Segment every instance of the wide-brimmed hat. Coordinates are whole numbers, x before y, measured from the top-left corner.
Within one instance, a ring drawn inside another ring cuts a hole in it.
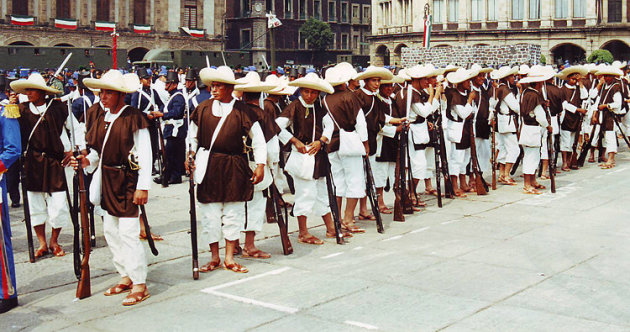
[[[520,79],[519,83],[525,84],[529,83],[542,82],[546,81],[552,78],[556,75],[555,71],[544,66],[534,66],[530,68],[529,73],[526,77]]]
[[[33,73],[26,79],[21,79],[10,83],[11,89],[17,93],[21,94],[25,93],[27,89],[34,89],[41,90],[48,94],[58,94],[62,92],[52,87],[47,86],[45,81],[41,74],[37,73]]]
[[[625,61],[622,62],[618,60],[616,60],[610,65],[616,68],[622,69],[626,67],[627,66],[627,62]]]
[[[111,90],[126,93],[132,93],[139,89],[141,84],[137,75],[132,73],[123,75],[119,70],[112,69],[103,74],[100,79],[91,78],[87,78],[82,81],[89,89]]]
[[[398,75],[394,75],[391,80],[381,80],[381,85],[384,84],[392,84],[396,83],[401,84],[405,82],[405,79],[401,77]]]
[[[352,73],[343,68],[333,67],[326,70],[325,75],[325,81],[329,83],[331,86],[335,86],[347,83],[352,77]]]
[[[405,68],[401,68],[403,69],[400,69],[397,75],[402,78],[406,81],[410,81],[411,79],[411,77],[406,73],[407,69]]]
[[[438,75],[440,74],[445,75],[451,72],[453,72],[459,69],[461,67],[454,65],[450,64],[445,67],[441,68],[438,69]]]
[[[502,79],[511,75],[514,75],[518,73],[518,68],[516,67],[504,66],[496,70],[493,70],[490,74],[491,79],[498,80]]]
[[[464,82],[478,75],[478,72],[474,70],[468,70],[464,68],[460,68],[455,71],[456,72],[451,72],[446,75],[446,78],[450,83],[457,84]]]
[[[355,80],[363,80],[371,78],[379,78],[383,80],[390,80],[394,77],[391,71],[383,67],[370,66],[365,69],[366,70],[360,73],[356,76]]]
[[[615,67],[611,65],[607,65],[599,69],[595,74],[596,75],[604,75],[619,76],[623,76],[623,71],[619,68]]]
[[[528,75],[529,71],[530,71],[530,67],[526,64],[523,64],[518,67],[518,74],[521,75]]]
[[[588,63],[583,66],[588,70],[588,72],[589,74],[594,73],[598,70],[597,65],[593,63]]]
[[[262,92],[266,92],[275,88],[278,85],[263,81],[262,81],[259,74],[255,71],[251,71],[246,74],[246,76],[237,80],[240,84],[235,87],[235,90],[245,92],[255,92],[253,93]]]
[[[216,82],[221,83],[235,85],[240,84],[236,79],[233,72],[229,67],[225,66],[221,66],[216,69],[206,68],[202,69],[199,74],[201,78],[206,85],[210,86],[212,82]]]
[[[339,69],[349,75],[351,80],[355,80],[358,74],[357,70],[349,63],[347,62],[342,62],[335,65],[335,68]]]
[[[571,66],[562,70],[562,71],[555,76],[559,78],[559,79],[566,80],[568,80],[569,76],[570,76],[577,73],[583,77],[587,75],[589,71],[585,66],[577,65],[573,66]]]
[[[295,87],[289,87],[288,84],[289,83],[285,76],[281,77],[277,77],[276,75],[268,75],[265,80],[265,84],[266,83],[270,84],[276,87],[266,92],[271,95],[292,95],[297,88]]]
[[[416,65],[412,67],[405,70],[405,74],[408,76],[412,79],[419,79],[428,77],[435,76],[438,74],[435,68],[431,65]]]
[[[310,73],[305,76],[301,78],[295,80],[291,82],[289,82],[289,86],[292,86],[312,89],[328,93],[334,93],[334,89],[332,85],[327,81],[323,79],[319,78],[319,76],[315,73]]]
[[[493,69],[488,67],[485,67],[485,68],[480,65],[476,63],[470,67],[470,70],[474,70],[478,71],[478,75],[482,73],[489,73],[493,71]]]

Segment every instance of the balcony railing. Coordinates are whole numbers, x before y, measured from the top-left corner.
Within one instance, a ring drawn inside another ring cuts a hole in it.
[[[378,34],[381,35],[392,34],[396,34],[412,32],[412,26],[408,25],[406,26],[400,26],[390,27],[378,28]]]

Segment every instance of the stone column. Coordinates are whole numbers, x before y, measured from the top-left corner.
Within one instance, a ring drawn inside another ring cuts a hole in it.
[[[447,21],[448,5],[447,0],[443,1],[443,3],[444,6],[443,11],[441,15],[442,21],[443,24],[447,24],[449,22]]]
[[[595,26],[597,23],[597,19],[595,1],[586,1],[586,26]]]
[[[552,1],[545,0],[541,0],[541,27],[551,27],[552,25],[553,5]]]
[[[75,3],[75,15],[79,25],[83,24],[82,23],[81,14],[81,0],[76,0]]]
[[[621,21],[624,23],[627,23],[628,21],[627,12],[628,2],[626,1],[622,1],[622,17]]]
[[[603,0],[602,3],[603,3],[602,8],[602,23],[607,23],[608,21],[608,0]]]
[[[1,18],[4,19],[6,17],[7,13],[7,0],[0,0],[0,10]]]
[[[155,21],[154,17],[155,7],[155,0],[150,0],[149,20],[149,24],[153,26],[153,29],[155,29]]]
[[[206,31],[207,36],[215,36],[214,21],[215,11],[214,4],[214,0],[204,0],[203,5],[203,27]]]
[[[497,9],[498,13],[498,28],[501,29],[508,29],[509,25],[511,1],[507,0],[503,0],[503,6],[500,0],[496,9]]]
[[[51,0],[46,0],[46,18],[47,20],[51,18],[51,6],[52,8]],[[55,12],[55,16],[56,18],[56,14]]]
[[[471,1],[469,0],[459,0],[458,7],[459,7],[458,28],[460,30],[467,30],[469,26],[470,17],[471,13],[468,3]]]
[[[570,0],[568,2],[567,25],[568,26],[572,26],[573,21],[574,9],[574,1]],[[626,3],[626,1],[623,1],[623,3]]]
[[[30,11],[32,16],[37,16],[38,21],[38,23],[41,19],[39,11],[39,0],[34,0],[32,1],[33,5],[32,8]]]
[[[120,6],[119,2],[122,0],[114,0],[114,20],[112,20],[116,23],[119,23],[119,14]]]
[[[523,14],[523,27],[527,27],[528,25],[529,16],[530,10],[529,5],[530,7],[530,0],[524,0],[523,9],[524,9]]]
[[[488,4],[487,1],[489,0],[483,0],[482,2],[481,11],[479,12],[479,16],[481,20],[481,28],[484,29],[486,28],[487,16],[486,18],[487,12],[487,8]]]
[[[178,32],[178,30],[181,25],[181,0],[168,0],[168,32]]]
[[[130,23],[132,23],[133,17],[133,16],[130,11],[130,0],[125,0],[125,10],[123,14],[124,15],[123,19],[125,23],[125,27],[129,26]]]

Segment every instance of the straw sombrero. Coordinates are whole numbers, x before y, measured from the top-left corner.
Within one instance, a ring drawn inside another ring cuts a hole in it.
[[[37,73],[33,73],[26,79],[21,79],[10,83],[11,89],[17,93],[21,94],[25,94],[27,89],[34,89],[41,90],[48,94],[58,94],[62,92],[52,87],[48,87],[45,81],[41,74]]]
[[[125,93],[132,93],[139,89],[141,84],[137,75],[132,73],[123,75],[119,70],[112,69],[103,74],[100,79],[90,78],[83,79],[83,82],[87,87],[91,89],[110,90]]]

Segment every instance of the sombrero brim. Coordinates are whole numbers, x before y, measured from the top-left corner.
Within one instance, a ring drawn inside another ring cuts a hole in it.
[[[606,69],[599,70],[594,74],[597,76],[603,75],[622,76],[623,74],[620,69],[614,68],[615,70],[610,70],[613,68],[608,68]],[[618,70],[619,72],[615,71]]]
[[[328,82],[321,80],[319,82],[310,80],[304,80],[304,78],[300,78],[293,81],[289,83],[289,87],[290,86],[313,89],[331,94],[334,93],[334,89],[332,85]]]
[[[587,75],[589,71],[586,67],[580,66],[574,66],[567,68],[562,71],[556,75],[559,78],[563,80],[567,80],[570,75],[577,73],[581,75],[581,76],[585,76]]]
[[[548,80],[554,77],[554,73],[548,72],[550,73],[545,73],[541,75],[528,76],[520,80],[519,83],[525,84],[530,83],[543,82]]]
[[[455,74],[458,72],[450,73],[446,76],[446,78],[450,83],[457,84],[467,81],[478,75],[477,71],[469,71],[463,75],[459,75]]]
[[[377,67],[375,68],[371,68],[363,72],[358,74],[355,78],[352,79],[357,80],[363,80],[371,78],[379,78],[383,80],[390,80],[393,78],[393,74],[387,69],[381,67]]]
[[[47,94],[58,94],[62,92],[49,86],[41,85],[37,84],[27,80],[28,79],[21,79],[9,83],[12,90],[19,94],[25,94],[27,89],[35,89],[44,91]]]
[[[138,90],[140,83],[136,75],[127,74],[123,76],[123,82],[117,82],[107,81],[102,79],[87,78],[83,81],[86,86],[91,89],[107,90],[111,90],[120,92],[125,93],[132,93]]]
[[[381,84],[393,84],[395,83],[400,84],[405,82],[405,79],[397,75],[396,75],[390,80],[381,80]]]
[[[518,72],[518,68],[514,67],[509,70],[506,70],[502,72],[501,71],[500,69],[492,71],[491,74],[491,78],[497,80],[498,80],[502,79],[511,75],[516,75]]]
[[[277,85],[268,83],[261,82],[259,83],[248,83],[236,85],[235,88],[236,91],[249,92],[267,92],[277,87]]]
[[[221,72],[217,70],[208,68],[205,68],[200,71],[199,75],[203,83],[209,86],[214,82],[228,84],[232,85],[236,85],[240,84],[235,78],[229,77]]]

